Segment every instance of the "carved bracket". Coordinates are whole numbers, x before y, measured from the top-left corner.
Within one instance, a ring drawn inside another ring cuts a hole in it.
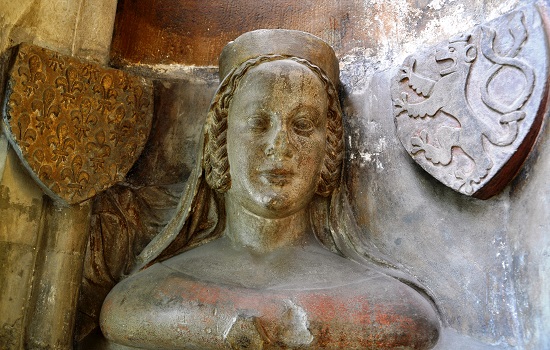
[[[547,95],[546,84],[548,73],[548,51],[543,22],[536,8],[531,7],[505,15],[487,24],[478,26],[469,32],[458,35],[438,45],[419,52],[407,58],[396,75],[392,85],[392,94],[397,134],[405,149],[422,168],[444,184],[461,193],[483,199],[488,198],[500,192],[519,170],[532,147],[542,123]]]
[[[59,202],[72,204],[84,201],[123,179],[143,149],[151,128],[153,108],[152,83],[142,78],[135,77],[119,70],[105,68],[91,63],[87,63],[52,51],[27,44],[23,44],[13,49],[3,109],[4,131],[24,164],[49,196]]]

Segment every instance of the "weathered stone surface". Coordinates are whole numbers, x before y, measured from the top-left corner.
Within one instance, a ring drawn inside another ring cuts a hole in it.
[[[501,191],[515,175],[531,149],[539,130],[545,113],[546,85],[548,70],[546,35],[537,8],[533,6],[510,13],[490,23],[479,26],[466,33],[454,36],[440,45],[423,50],[408,57],[395,78],[393,89],[393,96],[397,134],[401,142],[413,159],[429,173],[444,184],[461,193],[484,199],[488,198]]]
[[[218,84],[217,73],[211,69],[194,69],[194,75],[171,72],[170,76],[156,74],[150,71],[140,72],[155,79],[155,111],[151,132],[144,150],[127,177],[128,184],[117,185],[95,197],[91,221],[90,240],[86,254],[86,262],[84,268],[84,276],[80,301],[76,336],[79,340],[98,327],[100,310],[104,299],[109,291],[123,275],[129,273],[128,266],[149,242],[173,216],[186,181],[197,160],[195,156],[198,152],[200,136],[209,104]]]
[[[36,259],[37,249],[41,235],[43,192],[22,167],[16,154],[12,149],[8,149],[5,160],[2,179],[0,186],[0,261],[0,309],[0,344],[7,349],[21,349],[23,340],[23,332],[26,326],[26,312],[30,299],[32,287],[32,280]]]
[[[5,131],[14,148],[21,156],[22,160],[45,191],[55,200],[71,204],[81,202],[122,180],[142,150],[150,131],[153,106],[151,85],[141,78],[137,78],[120,71],[102,68],[94,64],[82,62],[36,46],[20,45],[14,54],[15,61],[11,69],[6,99]]]
[[[78,292],[83,252],[66,252],[49,261],[58,260],[59,266],[48,265],[49,271],[42,270],[44,261],[37,258],[42,252],[45,231],[49,232],[43,219],[53,207],[44,204],[44,193],[21,164],[13,148],[7,145],[5,135],[0,131],[0,261],[0,344],[0,348],[17,350],[28,348],[69,349],[72,345],[72,327],[63,322],[74,317],[76,296]],[[55,0],[0,0],[0,54],[4,53],[7,48],[22,42],[32,42],[65,54],[71,54],[97,62],[107,63],[115,12],[116,0],[79,0],[75,1]],[[35,287],[49,285],[55,293],[45,301],[50,303],[47,308],[37,307],[30,301],[34,281]],[[86,240],[87,233],[81,224],[88,222],[80,214],[72,218],[83,223],[74,224],[75,232],[71,232],[73,224],[68,224],[59,232],[66,237]],[[39,327],[28,327],[31,317],[40,317]],[[0,75],[0,87],[4,88],[7,76],[3,71]],[[25,346],[25,337],[42,340]],[[29,317],[29,310],[37,313]],[[2,62],[2,69],[8,67]],[[57,255],[49,251],[49,256]],[[63,222],[68,222],[58,217]]]
[[[0,132],[0,184],[2,179],[7,158],[8,150],[8,141],[4,134]]]
[[[78,13],[79,16],[75,24],[73,42],[71,55],[83,59],[89,60],[103,64],[107,64],[108,60],[113,31],[117,0],[80,0],[80,7]]]
[[[402,0],[389,2],[377,0],[329,0],[307,1],[275,0],[263,3],[252,3],[248,0],[227,1],[221,0],[202,2],[187,0],[157,0],[154,7],[145,2],[126,0],[119,2],[119,9],[114,32],[111,58],[115,65],[126,64],[168,64],[175,63],[200,66],[217,64],[219,54],[225,43],[248,31],[263,28],[280,28],[302,30],[320,37],[335,49],[337,56],[347,62],[361,62],[365,57],[370,60],[368,65],[356,64],[355,69],[362,72],[371,71],[378,66],[390,67],[394,59],[402,60],[404,54],[415,52],[419,44],[435,43],[456,32],[470,27],[514,8],[520,0],[484,0],[483,5],[476,1],[450,1],[440,0],[428,1]]]
[[[303,277],[289,284],[280,284],[275,276],[269,287],[249,288],[228,277],[223,282],[201,279],[195,274],[188,275],[190,269],[183,274],[178,269],[176,260],[172,259],[165,264],[156,264],[117,285],[107,299],[102,312],[102,329],[108,338],[118,343],[145,349],[179,349],[183,348],[276,350],[281,349],[432,349],[439,336],[437,316],[429,302],[414,290],[388,277],[360,266],[348,266],[347,275],[335,277],[336,282],[321,282],[315,279],[327,273],[326,277],[336,272],[333,265],[320,262],[311,274],[298,267]],[[294,254],[298,253],[313,265],[322,258],[341,259],[342,268],[347,261],[320,247],[310,247],[295,247],[295,251],[280,251],[276,254],[267,254],[275,265],[302,263]],[[236,252],[217,242],[218,247],[232,254],[235,262],[240,256],[245,263],[230,265],[237,275],[252,269],[250,256],[243,250]],[[216,258],[212,267],[225,260],[219,257],[222,251],[211,247],[200,246],[201,253],[209,253]],[[197,268],[199,264],[207,265],[208,255],[195,254],[187,262]],[[273,276],[274,270],[262,266],[261,270],[268,276]],[[250,275],[250,286],[257,282],[255,276]],[[282,256],[288,260],[276,262]],[[180,262],[187,259],[180,256]]]
[[[24,313],[29,302],[30,297],[32,273],[35,260],[35,251],[32,246],[2,241],[0,244],[0,263],[3,268],[0,272],[0,277],[2,281],[0,285],[0,311],[3,315],[0,324],[0,343],[4,349],[18,349],[22,341],[23,332],[26,318]]]
[[[28,319],[25,331],[25,347],[29,349],[66,349],[72,346],[77,302],[81,283],[85,250],[88,239],[90,216],[90,201],[81,204],[60,208],[53,208],[50,200],[44,219],[43,241],[37,254],[38,263],[34,273],[35,282],[33,286],[32,298],[28,306]]]
[[[462,195],[443,185],[424,171],[412,160],[395,135],[394,115],[391,111],[392,101],[389,87],[393,78],[399,71],[395,69],[373,75],[362,92],[351,89],[344,103],[348,130],[352,130],[348,158],[348,184],[359,224],[365,233],[365,239],[370,240],[386,254],[395,257],[432,290],[442,311],[444,325],[470,337],[453,336],[448,344],[468,344],[461,348],[470,349],[470,342],[475,338],[489,349],[538,349],[548,347],[548,281],[547,274],[549,263],[546,246],[549,221],[547,214],[548,158],[546,154],[548,135],[547,120],[543,121],[539,137],[518,176],[499,194],[485,201]],[[343,74],[352,74],[357,72],[351,69]]]
[[[180,183],[186,179],[195,165],[197,160],[195,156],[199,145],[200,134],[205,120],[208,107],[218,85],[217,70],[199,68],[192,74],[188,73],[179,79],[176,75],[178,71],[172,71],[170,75],[152,75],[151,79],[155,79],[154,89],[155,99],[155,113],[151,132],[148,139],[147,144],[138,161],[132,169],[128,176],[128,180],[135,186],[170,185]],[[153,73],[143,71],[140,73],[148,75]]]
[[[516,299],[515,304],[518,317],[516,321],[517,331],[522,337],[518,347],[523,346],[527,349],[546,349],[550,343],[550,241],[550,151],[550,127],[547,119],[542,128],[533,150],[521,171],[511,184],[509,188],[510,204],[509,210],[510,214],[507,235],[509,243],[507,249],[509,256],[506,263],[509,272],[506,277],[512,280]]]
[[[0,0],[0,53],[12,46],[24,42],[28,42],[57,51],[64,54],[71,55],[105,64],[108,58],[115,15],[116,0],[78,0],[74,1],[54,0],[24,0],[15,2],[11,0]]]

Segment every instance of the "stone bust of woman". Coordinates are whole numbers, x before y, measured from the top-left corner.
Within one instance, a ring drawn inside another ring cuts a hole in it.
[[[307,33],[284,30],[261,30],[244,34],[225,48],[220,59],[221,84],[211,105],[205,128],[202,152],[174,221],[143,251],[134,273],[118,284],[107,297],[101,313],[101,327],[106,337],[113,343],[139,348],[156,349],[429,349],[438,341],[439,320],[433,305],[414,282],[397,272],[383,273],[371,260],[381,262],[375,255],[368,255],[357,236],[340,189],[343,153],[343,127],[336,87],[338,83],[338,62],[331,48],[321,40]]]

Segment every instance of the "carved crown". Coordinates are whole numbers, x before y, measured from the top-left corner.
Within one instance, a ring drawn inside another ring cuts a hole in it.
[[[463,42],[467,43],[470,39],[471,38],[471,34],[465,33],[461,33],[459,34],[454,36],[449,39],[449,43],[456,43]]]
[[[293,56],[305,59],[322,69],[336,87],[339,82],[339,64],[333,49],[325,42],[321,39],[309,33],[294,30],[276,29],[260,29],[243,34],[225,46],[220,56],[219,63],[219,70],[220,80],[223,80],[232,70],[248,60],[262,55],[275,54]]]

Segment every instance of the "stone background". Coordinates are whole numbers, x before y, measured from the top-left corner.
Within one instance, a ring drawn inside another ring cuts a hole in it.
[[[260,28],[285,28],[305,30],[321,37],[334,47],[341,62],[342,99],[346,116],[348,185],[359,225],[381,251],[396,259],[435,294],[448,330],[439,349],[550,349],[550,185],[550,153],[545,151],[550,140],[547,121],[543,125],[533,151],[518,176],[501,194],[484,201],[458,194],[429,176],[408,156],[395,135],[389,88],[390,78],[404,58],[422,46],[430,45],[533,1],[521,0],[411,0],[271,1],[261,5],[258,1],[119,0],[111,51],[111,64],[157,78],[155,128],[149,146],[132,174],[144,184],[169,184],[184,180],[194,161],[197,134],[216,85],[216,59],[224,44],[245,31]],[[98,62],[107,62],[116,1],[25,0],[14,3],[10,0],[0,0],[0,50],[24,40]],[[38,225],[35,216],[22,216],[40,208],[42,197],[18,167],[17,161],[5,147],[0,153],[0,172],[7,159],[0,185],[0,216],[17,209],[21,211],[22,223],[16,229],[0,225],[0,244],[13,241],[14,231],[29,232]],[[37,245],[27,232],[23,243],[29,257],[21,266],[33,263],[30,247]],[[15,266],[16,256],[7,262]]]

